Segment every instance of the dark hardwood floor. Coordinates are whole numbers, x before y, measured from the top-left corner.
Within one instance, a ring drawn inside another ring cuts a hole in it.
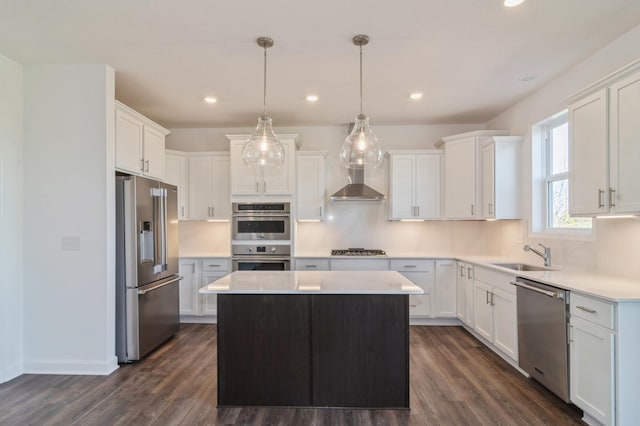
[[[110,376],[24,375],[0,386],[0,425],[7,425],[110,425],[117,424],[192,425],[205,424],[238,425],[473,425],[481,424],[524,425],[563,425],[582,424],[580,410],[564,403],[538,384],[524,377],[460,327],[410,327],[411,410],[290,409],[286,408],[235,408],[217,409],[216,344],[216,325],[185,325],[177,336],[142,361],[131,365],[124,365]]]

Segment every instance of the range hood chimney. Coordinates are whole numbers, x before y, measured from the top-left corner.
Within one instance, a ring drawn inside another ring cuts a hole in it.
[[[349,183],[331,196],[330,199],[336,201],[379,201],[386,198],[385,196],[372,188],[364,184],[364,166],[359,166],[355,168],[349,168]]]

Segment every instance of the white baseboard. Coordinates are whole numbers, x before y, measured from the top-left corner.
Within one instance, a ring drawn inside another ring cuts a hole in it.
[[[461,321],[456,318],[430,318],[410,317],[409,322],[410,325],[415,325],[438,326],[457,326],[461,325]]]
[[[199,324],[197,323],[206,324],[217,324],[217,316],[206,316],[184,315],[180,315],[180,323],[188,323]]]
[[[1,372],[0,377],[0,383],[7,382],[23,374],[24,373],[23,369],[23,365],[21,363],[17,363],[7,367]]]
[[[118,369],[117,357],[114,357],[106,361],[67,360],[25,360],[23,372],[26,374],[52,374],[75,375],[108,375]]]

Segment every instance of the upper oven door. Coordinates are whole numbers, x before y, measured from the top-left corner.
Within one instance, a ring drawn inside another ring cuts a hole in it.
[[[261,216],[249,215],[245,216],[236,214],[233,218],[233,231],[232,240],[253,240],[257,241],[266,240],[290,240],[290,217],[287,215],[267,215]]]

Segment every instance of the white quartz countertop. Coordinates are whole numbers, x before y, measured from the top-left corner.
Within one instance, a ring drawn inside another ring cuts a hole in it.
[[[217,280],[200,289],[200,293],[239,294],[380,294],[396,295],[423,294],[423,290],[399,273],[394,271],[236,271]]]

